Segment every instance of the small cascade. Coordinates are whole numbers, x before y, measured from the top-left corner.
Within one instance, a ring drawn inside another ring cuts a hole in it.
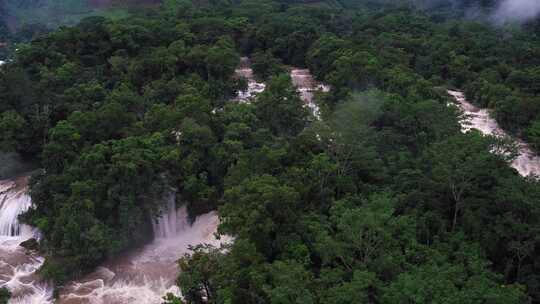
[[[500,137],[510,137],[504,130],[500,128],[496,120],[490,117],[489,109],[481,109],[468,102],[462,92],[448,90],[447,93],[455,99],[460,110],[465,114],[466,118],[462,125],[463,133],[471,129],[476,129],[485,134]],[[527,143],[519,139],[514,139],[518,146],[519,155],[513,161],[511,165],[523,176],[540,176],[540,157],[534,153]]]
[[[297,88],[301,98],[317,119],[320,119],[320,112],[319,107],[315,104],[313,100],[315,92],[319,91],[324,92],[330,92],[330,86],[317,82],[313,77],[308,69],[304,69],[292,68],[290,71],[290,76],[294,86]],[[267,86],[263,83],[256,82],[251,65],[251,63],[248,57],[242,57],[240,64],[235,71],[237,77],[245,78],[248,82],[248,86],[246,90],[237,92],[237,97],[233,100],[241,102],[250,103],[257,94],[263,92]]]
[[[319,91],[322,92],[330,92],[330,87],[324,84],[317,82],[313,77],[308,69],[300,69],[294,68],[290,70],[290,74],[293,84],[297,89],[300,94],[301,98],[317,119],[320,119],[320,110],[316,103],[313,100],[315,92]]]
[[[25,225],[21,225],[18,220],[18,216],[30,208],[31,204],[31,198],[27,195],[25,186],[18,186],[16,181],[0,181],[0,237],[19,237],[22,233],[29,237],[31,234],[31,228]]]
[[[52,303],[52,288],[39,280],[35,272],[43,265],[44,259],[34,253],[28,252],[18,245],[21,243],[33,237],[37,237],[37,232],[29,226],[22,224],[18,221],[18,216],[27,210],[31,207],[31,200],[27,192],[27,177],[23,177],[15,180],[6,180],[0,181],[0,287],[7,287],[12,293],[12,298],[9,303],[12,304],[43,304]]]
[[[170,193],[167,198],[167,204],[161,212],[160,216],[155,220],[153,224],[154,238],[157,239],[166,238],[170,238],[176,236],[179,231],[183,230],[188,223],[187,221],[187,217],[185,217],[181,214],[177,214],[180,212],[176,207],[175,197],[174,193]]]
[[[248,57],[242,57],[239,67],[235,71],[235,75],[241,78],[245,78],[248,82],[246,90],[237,92],[237,96],[234,100],[241,102],[249,103],[257,94],[263,92],[267,86],[263,83],[257,82],[255,79],[253,71],[251,67],[251,63]]]

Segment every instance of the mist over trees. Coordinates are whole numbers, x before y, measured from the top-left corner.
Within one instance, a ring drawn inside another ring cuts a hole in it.
[[[488,22],[492,23],[499,26],[509,22],[515,22],[522,23],[536,19],[540,14],[540,2],[533,0],[402,0],[394,1],[390,0],[352,1],[342,0],[341,3],[351,6],[360,5],[381,5],[391,7],[413,6],[420,9],[436,15],[445,14]]]
[[[533,0],[505,0],[499,3],[493,17],[496,22],[515,21],[524,22],[535,18],[540,15],[540,2]]]

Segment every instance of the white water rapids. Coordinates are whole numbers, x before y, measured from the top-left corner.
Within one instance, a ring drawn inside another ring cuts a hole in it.
[[[259,93],[263,92],[266,87],[265,83],[256,82],[253,71],[249,57],[242,57],[240,63],[239,67],[235,71],[235,76],[245,78],[247,82],[247,86],[246,90],[237,92],[237,96],[234,100],[244,103],[248,103]]]
[[[199,216],[191,226],[188,221],[188,214],[185,206],[177,209],[174,194],[168,198],[167,206],[162,215],[153,226],[155,239],[151,244],[108,262],[80,280],[73,282],[61,291],[60,298],[57,303],[62,304],[126,304],[130,303],[145,304],[157,304],[162,303],[162,297],[169,292],[178,295],[180,291],[174,282],[178,274],[177,260],[189,251],[189,246],[203,243],[218,246],[224,242],[228,242],[230,238],[222,237],[220,241],[215,238],[215,234],[219,221],[217,213],[213,212]]]
[[[463,131],[467,131],[471,129],[476,129],[484,134],[489,135],[505,137],[509,136],[505,131],[500,128],[495,119],[491,118],[488,109],[481,109],[468,102],[462,92],[449,90],[448,94],[454,98],[460,110],[464,113],[466,118],[462,125]],[[536,155],[528,145],[528,144],[518,139],[514,139],[518,146],[519,155],[514,159],[511,165],[514,168],[523,176],[527,176],[531,175],[538,176],[540,175],[540,157]]]
[[[41,282],[39,278],[35,273],[43,263],[44,259],[35,253],[30,252],[19,246],[19,244],[33,237],[37,237],[36,232],[29,226],[20,224],[17,217],[31,206],[31,200],[27,193],[27,177],[23,177],[13,180],[4,180],[0,181],[0,287],[7,287],[12,293],[12,298],[9,303],[14,304],[45,304],[52,303],[52,290],[48,284]]]
[[[326,92],[330,91],[330,87],[316,81],[313,77],[308,69],[290,68],[290,76],[293,84],[297,89],[300,94],[300,97],[316,118],[320,120],[320,110],[314,101],[314,95],[316,91]],[[236,76],[246,78],[248,85],[246,90],[237,92],[237,97],[233,100],[240,102],[250,103],[257,95],[265,90],[266,86],[264,83],[257,82],[254,76],[253,70],[251,67],[251,63],[248,57],[242,57],[239,67],[235,71]]]
[[[172,194],[168,199],[162,215],[153,226],[155,239],[151,244],[105,263],[90,274],[79,280],[70,283],[60,291],[60,298],[54,303],[63,304],[162,304],[162,297],[169,292],[179,295],[179,289],[175,285],[178,269],[176,261],[188,251],[189,246],[203,243],[218,246],[222,243],[230,241],[226,236],[217,241],[214,234],[219,223],[218,215],[214,212],[199,216],[191,226],[189,222],[186,207],[176,208],[175,198]],[[18,223],[17,216],[31,207],[31,200],[27,193],[27,177],[14,180],[0,181],[0,287],[7,287],[13,294],[10,304],[52,304],[53,287],[43,283],[35,273],[45,260],[35,253],[29,252],[18,245],[22,242],[37,235],[32,228]]]
[[[329,92],[330,87],[316,81],[315,80],[308,69],[301,69],[293,68],[290,73],[291,78],[294,86],[296,86],[301,98],[312,113],[317,119],[320,119],[320,110],[318,106],[314,101],[314,96],[315,92],[319,91],[324,92]]]

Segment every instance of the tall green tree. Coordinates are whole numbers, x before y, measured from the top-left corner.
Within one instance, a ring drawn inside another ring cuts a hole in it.
[[[256,101],[256,113],[260,121],[271,130],[274,135],[283,136],[294,136],[303,130],[307,124],[308,112],[296,89],[291,82],[291,78],[285,74],[272,77],[268,83],[265,91],[260,94]]]

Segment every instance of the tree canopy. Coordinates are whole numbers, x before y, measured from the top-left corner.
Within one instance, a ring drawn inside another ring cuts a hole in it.
[[[536,303],[540,301],[540,267],[536,258],[540,251],[540,185],[538,179],[525,179],[508,166],[510,154],[490,153],[501,143],[476,131],[461,133],[460,114],[443,88],[463,88],[468,98],[480,106],[489,107],[504,128],[530,141],[537,149],[540,144],[539,40],[532,27],[500,28],[448,14],[443,17],[409,6],[395,6],[368,1],[353,8],[353,1],[164,1],[161,7],[120,18],[90,17],[71,27],[63,27],[20,46],[11,61],[0,68],[0,141],[2,149],[17,152],[40,163],[42,169],[32,177],[30,185],[34,206],[22,218],[43,232],[40,247],[46,258],[40,274],[60,284],[94,269],[106,259],[151,240],[151,223],[159,216],[165,195],[174,190],[179,203],[187,205],[191,217],[216,209],[222,221],[218,232],[235,237],[224,249],[198,245],[178,262],[183,299],[168,295],[168,303]],[[291,66],[309,68],[316,78],[332,87],[330,91],[316,93],[314,102],[322,109],[321,120],[312,116],[287,74]],[[244,82],[234,74],[242,56],[251,56],[255,73],[268,87],[249,104],[231,101]]]

